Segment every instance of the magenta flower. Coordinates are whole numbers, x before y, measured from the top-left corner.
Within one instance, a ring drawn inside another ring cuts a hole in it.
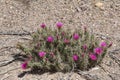
[[[105,42],[101,42],[100,45],[100,47],[104,47],[103,48],[107,47],[107,43]]]
[[[83,45],[83,49],[86,50],[87,49],[87,45],[85,45],[87,44]]]
[[[46,54],[46,52],[42,52],[44,51],[40,52],[39,51],[39,55],[42,59]]]
[[[79,58],[79,56],[75,54],[72,56],[72,57],[74,61],[77,61]]]
[[[28,64],[29,63],[25,62],[21,64],[21,68],[24,69],[26,69]]]
[[[97,59],[96,55],[92,53],[92,54],[89,55],[90,59],[93,60],[97,60]]]
[[[70,42],[68,39],[64,39],[64,42],[65,44],[69,44]]]
[[[47,39],[48,42],[53,42],[54,40],[55,39],[51,36],[47,37]]]
[[[98,55],[102,53],[103,49],[102,51],[102,48],[98,47],[94,49],[94,53],[98,54]]]
[[[59,28],[60,28],[64,25],[63,24],[62,22],[58,22],[57,24],[56,22],[56,26]]]
[[[47,26],[43,23],[39,26],[41,26],[41,28],[45,28]]]
[[[76,32],[73,36],[74,40],[78,40],[79,38],[79,36]]]

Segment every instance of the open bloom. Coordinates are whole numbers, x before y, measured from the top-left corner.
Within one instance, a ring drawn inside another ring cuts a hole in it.
[[[78,40],[79,38],[79,36],[76,32],[73,36],[74,40]]]
[[[61,22],[59,22],[55,25],[59,28],[61,28],[63,25],[63,23]]]
[[[97,59],[96,55],[92,53],[92,54],[89,55],[90,59],[93,60],[97,60]]]
[[[24,69],[26,69],[28,64],[29,63],[25,62],[21,64],[21,68]]]
[[[79,56],[75,54],[72,56],[72,57],[74,61],[77,61],[79,58]]]
[[[39,26],[41,26],[41,28],[45,28],[47,26],[43,23]]]
[[[42,59],[46,54],[46,52],[42,52],[44,51],[40,52],[39,51],[39,55]]]
[[[94,53],[98,54],[98,55],[102,53],[103,49],[102,51],[102,48],[98,47],[94,49]]]
[[[101,42],[100,45],[100,47],[104,47],[102,48],[107,47],[107,43],[105,42]]]
[[[55,39],[51,36],[47,37],[47,39],[48,42],[53,42],[54,40]]]

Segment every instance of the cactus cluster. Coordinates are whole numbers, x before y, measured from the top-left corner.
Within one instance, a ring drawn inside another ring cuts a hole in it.
[[[25,54],[28,58],[26,61],[21,64],[21,66],[23,69],[32,68],[36,68],[36,67],[44,70],[57,71],[67,71],[65,72],[71,71],[74,67],[74,70],[78,69],[83,70],[88,70],[88,69],[97,65],[101,63],[102,59],[103,59],[107,52],[107,49],[111,46],[108,42],[102,41],[100,42],[97,38],[96,39],[92,33],[91,35],[87,29],[88,28],[79,28],[72,30],[68,29],[64,29],[64,27],[63,23],[59,22],[57,24],[56,22],[56,27],[54,29],[50,29],[52,28],[46,26],[46,24],[42,23],[40,26],[40,27],[36,32],[31,34],[32,39],[29,43],[30,46],[27,47],[24,45],[19,44],[19,49],[21,49]]]

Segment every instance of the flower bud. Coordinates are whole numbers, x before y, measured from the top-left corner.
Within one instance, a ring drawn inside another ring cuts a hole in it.
[[[74,40],[78,40],[79,38],[79,36],[76,32],[73,36]]]
[[[59,28],[60,29],[63,25],[63,23],[62,22],[58,22],[56,25],[58,29]]]
[[[54,39],[52,36],[48,36],[50,37],[47,37],[47,41],[51,43],[52,41],[53,43]]]
[[[39,26],[41,26],[41,28],[45,28],[47,26],[43,23]]]
[[[46,54],[46,52],[42,52],[44,51],[40,52],[39,51],[39,55],[42,59]]]
[[[75,54],[74,54],[72,58],[73,58],[74,61],[77,61],[79,58],[79,56]]]
[[[26,69],[28,64],[27,61],[23,63],[22,62],[21,67],[22,69]]]
[[[89,56],[91,60],[95,61],[96,59],[97,61],[97,58],[95,54],[91,53]]]

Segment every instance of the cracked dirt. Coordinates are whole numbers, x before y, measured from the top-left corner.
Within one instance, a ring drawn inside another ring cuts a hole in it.
[[[0,0],[0,80],[119,80],[120,78],[120,0]],[[72,72],[70,73],[65,73],[57,72],[52,74],[48,72],[44,73],[34,74],[23,71],[20,67],[21,61],[23,61],[19,57],[15,56],[16,55],[20,54],[21,52],[17,49],[15,47],[18,42],[24,42],[26,43],[30,39],[29,33],[35,32],[38,27],[39,29],[40,23],[44,22],[48,25],[47,26],[51,27],[55,26],[56,21],[60,21],[64,23],[64,27],[72,29],[74,29],[74,27],[78,27],[87,26],[88,29],[95,34],[95,35],[103,40],[108,40],[113,43],[113,45],[109,50],[107,55],[104,59],[101,65],[94,68],[89,71],[80,71],[77,73]]]

